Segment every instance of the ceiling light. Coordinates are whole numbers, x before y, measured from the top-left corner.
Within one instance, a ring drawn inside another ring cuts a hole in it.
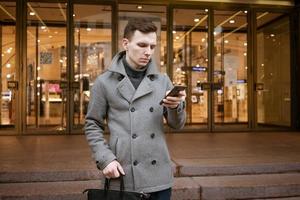
[[[2,54],[2,57],[4,57],[4,54]]]
[[[58,31],[53,32],[56,34],[58,34]]]
[[[7,74],[6,77],[7,79],[11,78],[11,74]]]
[[[205,9],[205,12],[208,12],[208,9]]]
[[[235,19],[234,21],[233,19],[229,21],[230,24],[234,24],[235,23]]]
[[[30,12],[29,14],[30,16],[34,16],[36,14],[34,12]]]
[[[244,46],[247,46],[247,43],[245,41]]]
[[[46,27],[45,26],[41,26],[41,28],[43,31]]]
[[[37,42],[40,43],[40,40],[38,38]]]
[[[249,12],[246,10],[243,12],[246,14]]]
[[[89,31],[93,30],[90,28],[85,29],[88,31]]]
[[[75,14],[73,14],[73,17],[75,17]]]
[[[226,44],[230,42],[227,40],[224,41]]]
[[[275,34],[270,34],[270,37],[275,37]]]
[[[201,41],[204,42],[205,42],[205,38],[202,38]]]
[[[176,39],[179,39],[179,36],[176,36]]]
[[[171,32],[174,34],[177,32],[174,30]]]
[[[194,21],[195,22],[199,22],[201,20],[199,18],[195,18]]]
[[[247,53],[244,53],[244,56],[247,56]]]
[[[47,37],[51,38],[54,36],[50,35]]]
[[[137,5],[136,8],[140,10],[144,8],[143,7],[142,5]]]
[[[9,64],[8,62],[6,65],[7,68],[10,68],[11,66],[10,62]]]
[[[41,68],[39,65],[37,68],[38,72]]]

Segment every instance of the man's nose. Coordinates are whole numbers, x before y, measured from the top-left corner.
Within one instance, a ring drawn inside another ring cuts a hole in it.
[[[151,48],[149,47],[146,48],[144,53],[146,54],[144,55],[150,56],[152,52]]]

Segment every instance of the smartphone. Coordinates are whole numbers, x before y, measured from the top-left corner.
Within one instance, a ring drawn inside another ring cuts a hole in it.
[[[164,97],[164,99],[169,96],[171,96],[175,97],[179,95],[179,92],[186,89],[186,86],[179,85],[175,85],[173,89]],[[163,101],[162,99],[160,102],[160,106],[163,102]]]

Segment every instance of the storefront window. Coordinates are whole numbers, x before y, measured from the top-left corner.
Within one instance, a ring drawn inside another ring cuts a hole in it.
[[[26,69],[27,81],[27,96],[26,100],[27,110],[27,117],[26,122],[27,128],[39,128],[53,131],[60,130],[64,130],[66,126],[66,100],[67,96],[65,88],[61,82],[67,80],[67,70],[66,63],[67,59],[66,48],[66,3],[47,3],[27,2],[27,65]]]
[[[174,21],[173,22],[173,31],[172,29],[173,37],[173,83],[179,85],[187,85],[187,123],[198,123],[207,125],[208,119],[208,93],[201,85],[208,82],[208,10],[206,9],[201,10],[183,9],[174,9],[173,14]]]
[[[0,128],[11,128],[15,127],[16,119],[16,88],[11,87],[13,86],[17,79],[16,74],[16,52],[15,45],[16,47],[15,39],[16,27],[15,29],[16,21],[16,2],[0,2],[0,33],[1,55],[0,60],[1,64],[0,73],[1,74],[0,89],[1,96],[0,103],[1,107],[0,118]]]
[[[261,12],[256,14],[257,22],[257,52],[256,81],[255,87],[256,91],[257,107],[257,123],[263,127],[276,126],[291,126],[291,97],[290,90],[291,86],[290,79],[290,33],[289,16],[279,13]]]
[[[241,11],[220,11],[218,10],[214,12],[214,48],[213,85],[212,89],[213,93],[214,109],[213,107],[214,115],[214,121],[216,124],[233,123],[237,124],[240,123],[247,125],[248,119],[248,92],[247,88],[248,82],[247,73],[248,69],[247,62],[247,30],[248,26],[247,21],[247,11],[239,10]]]
[[[90,93],[89,91],[98,75],[104,72],[107,68],[112,58],[112,39],[111,6],[103,5],[74,5],[74,14],[73,14],[75,26],[74,35],[75,42],[74,65],[74,81],[79,83],[79,87],[74,92],[74,110],[73,123],[78,129],[84,125],[85,115],[86,114],[89,101]]]

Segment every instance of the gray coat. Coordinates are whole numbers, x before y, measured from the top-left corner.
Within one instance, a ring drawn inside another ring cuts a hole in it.
[[[137,89],[135,89],[125,71],[122,61],[122,56],[126,56],[124,51],[115,56],[108,70],[99,76],[96,80],[91,90],[91,96],[86,117],[85,131],[87,140],[92,150],[94,158],[98,164],[98,167],[102,170],[111,162],[116,159],[120,162],[126,174],[124,178],[125,184],[125,189],[129,191],[152,192],[163,190],[172,187],[173,177],[170,158],[163,131],[163,118],[165,117],[169,126],[176,129],[183,128],[185,121],[185,109],[184,102],[181,102],[177,109],[166,109],[158,103],[164,98],[166,91],[172,89],[172,84],[167,75],[160,74],[153,61],[150,61],[144,78]],[[110,134],[109,143],[107,143],[103,136],[105,121],[106,120]]]

